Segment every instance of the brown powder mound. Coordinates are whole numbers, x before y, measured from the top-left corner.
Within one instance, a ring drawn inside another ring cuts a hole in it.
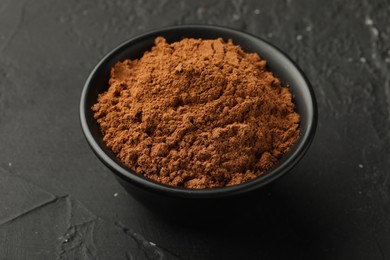
[[[190,188],[209,188],[235,185],[252,179],[263,174],[274,165],[281,156],[288,151],[299,135],[299,115],[295,112],[291,94],[288,88],[281,86],[281,82],[266,69],[266,61],[261,59],[255,53],[248,54],[230,41],[226,43],[221,39],[212,40],[188,39],[169,44],[161,36],[155,39],[155,46],[139,60],[126,60],[117,64],[112,68],[108,91],[100,95],[96,104],[92,107],[95,118],[100,125],[106,144],[127,166],[146,177],[165,184]]]

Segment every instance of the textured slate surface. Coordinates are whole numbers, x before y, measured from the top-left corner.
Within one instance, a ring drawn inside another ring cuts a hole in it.
[[[21,1],[2,0],[0,7],[0,259],[286,259],[390,259],[390,25],[389,21],[390,5],[389,1],[297,1],[115,1]],[[290,55],[306,73],[316,92],[319,109],[319,125],[315,140],[307,155],[291,173],[271,186],[250,212],[241,218],[216,221],[201,225],[181,225],[167,222],[149,213],[128,195],[92,153],[85,141],[79,125],[78,112],[79,98],[83,84],[92,68],[105,53],[128,38],[157,27],[180,24],[213,24],[227,26],[249,32],[269,40]]]

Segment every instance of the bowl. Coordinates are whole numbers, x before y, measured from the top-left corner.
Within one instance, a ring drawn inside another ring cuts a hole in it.
[[[223,215],[228,211],[232,212],[236,210],[233,204],[242,206],[247,198],[253,197],[256,191],[279,178],[291,170],[303,156],[308,149],[315,134],[317,119],[317,107],[314,93],[309,82],[299,68],[287,55],[271,44],[253,35],[224,27],[203,25],[187,25],[164,28],[152,31],[133,38],[120,45],[107,54],[93,69],[86,82],[81,95],[80,112],[81,126],[87,141],[95,154],[115,175],[118,180],[131,195],[148,208],[163,215],[175,216],[188,215],[194,216],[207,212],[208,216],[218,214]],[[154,45],[154,39],[159,36],[165,37],[169,43],[178,41],[184,38],[192,38],[215,39],[221,37],[226,41],[231,38],[234,44],[241,46],[245,52],[254,52],[267,61],[268,67],[284,84],[289,84],[297,111],[300,115],[300,135],[293,147],[280,159],[276,165],[265,174],[250,181],[233,186],[198,190],[170,186],[155,182],[136,173],[123,164],[105,144],[99,126],[93,117],[92,105],[96,103],[99,94],[107,90],[110,71],[114,64],[125,59],[138,59]]]

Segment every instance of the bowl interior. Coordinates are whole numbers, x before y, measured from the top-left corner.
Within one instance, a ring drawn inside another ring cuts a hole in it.
[[[309,146],[314,135],[317,117],[316,103],[312,89],[301,71],[288,57],[275,47],[265,41],[251,35],[223,27],[207,26],[178,26],[151,32],[132,39],[119,46],[102,59],[92,72],[85,85],[81,99],[81,122],[83,130],[89,144],[100,159],[120,177],[125,179],[140,187],[148,188],[156,191],[168,193],[174,192],[180,196],[214,197],[231,195],[255,189],[268,183],[279,177],[291,169],[303,155]],[[230,187],[201,190],[193,190],[168,186],[151,181],[133,172],[121,163],[112,151],[108,149],[102,141],[102,136],[99,126],[93,118],[92,105],[96,103],[98,95],[107,90],[110,71],[114,64],[125,59],[137,59],[142,57],[143,53],[151,49],[154,44],[154,39],[159,36],[164,36],[170,43],[186,38],[192,38],[215,39],[220,37],[225,40],[232,39],[234,44],[240,45],[245,52],[255,52],[268,62],[268,69],[281,79],[284,85],[288,84],[293,95],[297,111],[300,115],[301,120],[300,127],[302,133],[292,148],[267,174],[248,182]]]

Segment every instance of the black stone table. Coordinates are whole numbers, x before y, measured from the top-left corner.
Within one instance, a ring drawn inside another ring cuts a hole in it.
[[[107,1],[23,1],[1,0],[0,8],[0,259],[277,259],[390,259],[390,1],[314,1],[308,0],[262,1]],[[90,71],[106,52],[131,37],[157,27],[181,24],[215,24],[239,29],[269,40],[290,55],[306,73],[317,95],[319,110],[319,123],[316,138],[307,155],[292,172],[270,186],[248,213],[234,219],[212,220],[202,224],[191,222],[180,224],[164,220],[148,211],[125,192],[107,168],[97,159],[88,146],[81,131],[78,114],[80,93]]]

